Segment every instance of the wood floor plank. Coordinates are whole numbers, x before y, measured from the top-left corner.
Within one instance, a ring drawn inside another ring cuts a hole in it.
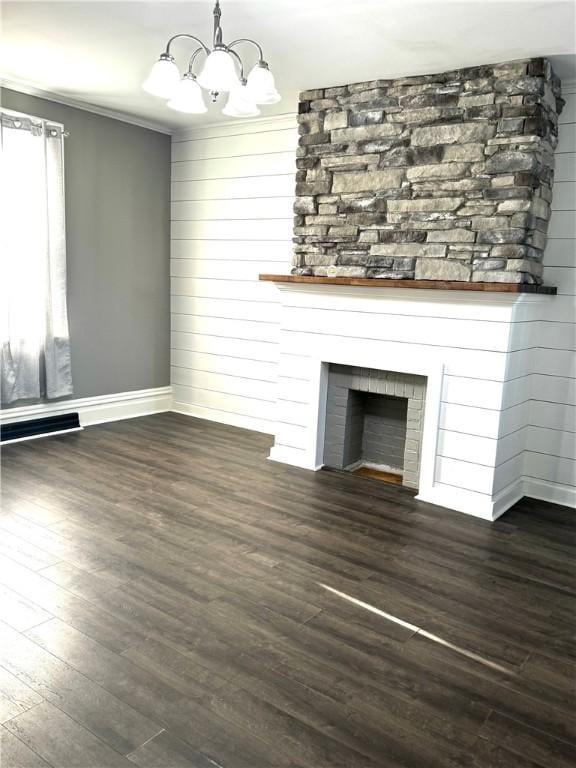
[[[250,605],[225,606],[224,614],[229,621],[242,622],[254,632],[260,631],[262,646],[265,651],[274,648],[288,646],[292,653],[324,662],[332,673],[352,675],[363,681],[392,692],[413,705],[422,702],[436,708],[438,715],[458,719],[468,729],[476,733],[491,710],[486,704],[478,704],[467,689],[459,685],[448,686],[444,684],[444,676],[439,675],[437,669],[419,669],[410,658],[404,660],[401,651],[390,655],[391,645],[385,645],[384,638],[376,656],[366,653],[366,649],[343,641],[322,628],[306,625],[293,631],[284,623],[281,628],[287,630],[281,635],[271,628],[266,616]]]
[[[52,614],[46,611],[7,587],[0,585],[0,604],[2,607],[2,619],[13,628],[17,630],[23,631],[52,618]]]
[[[406,707],[398,716],[399,702],[389,698],[385,707],[367,706],[364,700],[366,689],[356,685],[349,677],[339,679],[339,695],[334,695],[335,682],[326,669],[321,670],[326,674],[320,675],[317,666],[311,680],[311,666],[305,664],[302,676],[298,679],[292,674],[282,674],[276,665],[262,665],[262,653],[259,649],[250,654],[241,654],[230,660],[226,669],[234,685],[286,713],[334,740],[375,760],[383,766],[397,764],[419,766],[425,758],[429,766],[443,766],[466,745],[472,744],[472,737],[455,739],[445,726],[430,730],[415,726],[406,716]],[[350,694],[355,689],[361,690],[362,702],[359,697],[353,700]],[[411,716],[424,715],[425,710],[413,708]]]
[[[335,470],[313,473],[267,461],[269,436],[168,413],[91,427],[77,434],[9,445],[3,452],[4,505],[0,513],[0,595],[5,623],[0,628],[0,732],[5,743],[1,768],[112,768],[116,765],[150,768],[559,768],[569,765],[575,748],[576,616],[575,578],[576,516],[568,509],[525,498],[494,524],[417,501],[407,490]]]
[[[0,724],[4,723],[19,714],[28,710],[43,701],[43,697],[38,694],[21,680],[7,670],[2,666],[0,666]]]
[[[70,717],[48,702],[44,702],[33,709],[9,721],[4,727],[31,749],[56,768],[104,768],[133,768],[133,764],[120,754],[116,752]]]
[[[166,731],[162,731],[159,735],[150,740],[130,754],[127,758],[141,768],[190,768],[219,768],[217,763]]]
[[[467,749],[475,742],[479,724],[484,719],[481,714],[475,719],[460,714],[457,708],[450,709],[448,700],[443,708],[438,706],[438,701],[432,704],[412,699],[393,689],[384,682],[369,681],[351,671],[347,673],[331,668],[324,659],[302,655],[287,643],[274,648],[259,648],[252,656],[255,663],[264,664],[274,675],[296,681],[310,689],[330,698],[363,717],[366,712],[372,717],[380,719],[386,730],[386,735],[394,735],[397,730],[411,736],[415,744],[437,740],[444,745],[449,744]]]
[[[46,526],[59,520],[64,518],[65,514],[60,511],[55,511],[35,503],[20,495],[22,489],[12,486],[10,491],[6,492],[6,488],[3,488],[2,497],[2,509],[3,513],[11,513],[22,517],[42,526]]]
[[[68,562],[63,561],[37,571],[39,575],[51,581],[77,596],[89,600],[119,586],[120,582],[106,574],[101,574],[97,572],[87,572]]]
[[[59,557],[51,555],[26,541],[5,531],[0,539],[0,554],[8,556],[25,566],[33,570],[37,570],[58,562]]]
[[[118,753],[127,754],[158,733],[162,727],[136,710],[118,699],[100,686],[40,647],[27,637],[15,632],[8,627],[0,625],[0,663],[16,677],[40,696],[53,704],[101,739]]]
[[[155,670],[131,662],[129,658],[118,654],[108,649],[59,620],[54,620],[38,628],[39,632],[31,632],[30,637],[54,656],[65,660],[73,669],[101,686],[123,702],[164,727],[178,714],[178,723],[187,709],[185,705],[192,698],[188,689],[184,695],[168,681],[163,673],[156,674]],[[203,701],[211,692],[210,685],[195,678],[196,693],[193,698],[197,701]]]
[[[546,768],[547,765],[536,761],[532,755],[528,754],[519,754],[511,751],[505,747],[494,743],[482,737],[480,737],[474,745],[473,751],[467,764],[473,768]],[[462,762],[462,767],[466,764]]]
[[[134,625],[127,622],[123,617],[112,614],[62,588],[35,572],[30,571],[9,559],[0,557],[0,582],[31,602],[109,647],[115,650],[121,650],[141,640],[145,637]]]
[[[0,765],[4,768],[56,768],[43,759],[22,741],[4,727],[0,725]]]
[[[511,720],[501,713],[492,713],[481,730],[481,734],[489,739],[494,743],[497,743],[520,755],[527,755],[549,768],[573,768],[576,755],[576,746],[559,740],[542,731]]]
[[[544,653],[533,653],[522,668],[523,678],[526,682],[533,681],[536,686],[544,685],[556,691],[561,700],[569,706],[573,706],[576,689],[576,662],[566,660],[562,661],[551,657]]]
[[[164,682],[185,696],[200,701],[204,699],[208,690],[215,691],[229,683],[230,676],[226,674],[231,656],[238,656],[237,651],[226,645],[216,637],[206,637],[202,644],[196,635],[193,652],[189,651],[185,654],[168,644],[149,638],[141,644],[126,650],[121,654],[138,666],[161,678]]]
[[[505,716],[512,722],[518,722],[530,728],[539,729],[557,739],[571,743],[576,749],[576,723],[574,719],[574,699],[570,702],[558,696],[541,685],[534,685],[520,673],[504,673],[469,658],[419,636],[415,635],[404,648],[404,654],[421,670],[432,668],[447,681],[452,680],[454,686],[469,691],[475,700]]]
[[[241,746],[239,742],[235,744],[231,734],[242,732],[238,725],[230,722],[206,707],[206,701],[215,693],[216,687],[195,677],[194,696],[187,689],[184,695],[161,672],[157,673],[149,667],[144,668],[112,652],[58,620],[42,625],[41,631],[30,635],[56,656],[66,657],[70,665],[90,679],[96,681],[120,700],[167,728],[169,726],[176,736],[218,761],[220,754],[228,755]],[[248,740],[243,733],[243,751],[247,756],[245,763],[238,757],[238,766],[250,765],[251,760],[263,760],[262,755],[267,755],[266,760],[270,760],[271,750],[276,755],[270,765],[288,766],[290,762],[283,752],[277,756],[277,750],[258,738]]]
[[[279,745],[299,762],[319,768],[348,768],[353,765],[362,768],[370,768],[377,766],[387,768],[386,759],[382,750],[377,758],[372,758],[326,735],[321,731],[245,690],[231,687],[216,693],[207,704],[214,713],[243,729],[246,733],[267,743],[272,747]]]

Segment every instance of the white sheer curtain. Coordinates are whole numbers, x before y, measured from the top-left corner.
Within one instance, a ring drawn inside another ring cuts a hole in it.
[[[0,194],[1,213],[0,230],[0,301],[1,391],[3,404],[31,398],[58,398],[72,393],[69,334],[67,314],[63,158],[63,128],[26,118],[16,119],[0,112],[1,135]]]

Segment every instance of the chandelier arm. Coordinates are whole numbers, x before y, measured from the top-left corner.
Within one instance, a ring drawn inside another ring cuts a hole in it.
[[[193,53],[189,61],[188,68],[188,72],[189,74],[193,74],[192,70],[193,66],[194,63],[198,55],[203,52],[205,53],[205,49],[202,47],[198,47]]]
[[[177,34],[170,38],[167,44],[165,53],[170,56],[170,49],[171,45],[176,39],[181,38],[186,38],[194,40],[199,44],[207,55],[211,54],[210,53],[210,49],[198,38],[190,34],[183,33],[181,34]]]
[[[259,55],[259,60],[264,62],[263,51],[260,45],[255,41],[251,39],[245,38],[241,38],[235,40],[226,46],[229,50],[234,46],[240,43],[249,43],[253,45],[258,49]]]

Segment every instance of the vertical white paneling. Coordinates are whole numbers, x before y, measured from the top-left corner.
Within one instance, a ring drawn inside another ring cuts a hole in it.
[[[288,272],[290,267],[294,184],[297,137],[295,116],[282,116],[270,119],[208,127],[174,137],[172,159],[172,380],[175,396],[174,410],[264,432],[274,432],[277,391],[278,346],[278,301],[274,286],[257,281],[260,272]]]

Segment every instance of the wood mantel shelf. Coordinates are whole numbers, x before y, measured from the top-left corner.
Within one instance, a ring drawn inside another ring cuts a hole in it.
[[[260,281],[329,285],[396,288],[407,289],[423,289],[485,292],[557,295],[557,287],[541,285],[486,282],[471,282],[420,280],[402,280],[371,278],[356,278],[269,274],[259,274]]]

